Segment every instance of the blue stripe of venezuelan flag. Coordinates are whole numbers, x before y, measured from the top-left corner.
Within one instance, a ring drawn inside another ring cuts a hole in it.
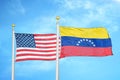
[[[61,37],[62,45],[63,46],[75,46],[88,47],[111,47],[112,46],[111,41],[111,39],[110,38],[100,39],[95,38],[97,39],[87,38],[82,38],[67,36],[63,36]]]

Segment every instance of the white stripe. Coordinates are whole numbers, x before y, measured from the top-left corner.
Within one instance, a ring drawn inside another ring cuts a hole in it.
[[[52,52],[36,52],[24,51],[20,51],[22,52],[17,52],[17,54],[28,54],[26,53],[35,54],[56,54],[56,51]]]
[[[29,48],[25,47],[27,48],[22,47],[18,47],[20,48],[17,48],[17,50],[25,49],[30,50],[56,50],[56,48]]]
[[[56,44],[44,44],[46,45],[40,44],[36,44],[36,46],[45,47],[56,46]],[[60,44],[59,45],[60,47]]]
[[[56,40],[51,40],[41,41],[35,40],[35,42],[45,43],[56,42]],[[60,43],[60,40],[59,41]]]
[[[16,59],[21,59],[32,58],[36,58],[49,59],[56,58],[56,54],[55,56],[17,56]]]
[[[58,36],[54,35],[52,36],[34,36],[35,39],[39,38],[44,39],[52,38],[56,38]]]

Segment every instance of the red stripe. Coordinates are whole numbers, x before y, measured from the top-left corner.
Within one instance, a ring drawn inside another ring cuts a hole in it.
[[[57,54],[36,54],[26,53],[22,53],[20,54],[16,54],[16,57],[23,56],[55,56]]]
[[[37,44],[49,45],[50,44],[56,44],[56,42],[51,42],[47,43],[35,42]]]
[[[26,51],[31,52],[53,52],[57,50],[36,50],[24,49],[19,49],[21,50],[17,50],[17,52],[22,52]]]
[[[53,36],[57,34],[55,34],[34,34],[34,36]]]
[[[41,40],[45,41],[54,40],[56,40],[56,38],[43,38],[45,39],[41,38],[35,38],[36,41],[43,41]]]
[[[56,48],[56,46],[44,46],[46,47],[42,46],[36,46],[36,48]],[[60,44],[59,47],[61,47]]]
[[[16,62],[29,60],[44,60],[48,61],[55,60],[57,58],[47,59],[43,58],[45,59],[42,58],[24,58],[22,59],[16,59]]]
[[[40,46],[36,46],[36,48],[56,48],[56,46],[45,46],[47,47]]]
[[[107,56],[112,55],[112,48],[111,47],[101,48],[94,48],[84,47],[70,46],[63,46],[61,52],[61,54],[67,57],[68,56]]]
[[[51,42],[47,43],[35,42],[37,44],[44,44],[46,45],[49,44],[47,45],[52,44],[56,44],[56,42]],[[60,43],[60,42],[59,41],[59,43]]]
[[[46,58],[42,59],[44,58],[25,58],[21,59],[16,59],[16,62],[24,61],[31,60],[46,60],[47,61],[56,60],[56,58],[48,59],[44,59]],[[64,56],[59,57],[62,58],[64,58]]]
[[[24,61],[31,60],[46,60],[47,61],[56,60],[56,58],[48,59],[44,59],[46,58],[42,59],[44,58],[24,58],[20,59],[16,59],[16,62]],[[59,57],[62,58],[64,58],[64,56]]]

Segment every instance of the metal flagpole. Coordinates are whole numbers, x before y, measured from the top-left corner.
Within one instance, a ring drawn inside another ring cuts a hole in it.
[[[14,80],[14,75],[15,73],[14,74],[15,70],[15,63],[14,50],[14,30],[15,24],[12,24],[12,80]]]
[[[56,51],[57,51],[56,56],[56,80],[59,80],[59,21],[60,17],[58,16],[56,17],[56,21],[57,33],[57,41],[56,48],[57,46]]]

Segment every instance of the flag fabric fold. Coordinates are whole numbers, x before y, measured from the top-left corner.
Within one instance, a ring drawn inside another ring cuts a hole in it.
[[[61,42],[61,54],[65,56],[63,57],[74,56],[107,56],[112,55],[112,49],[111,38],[110,38],[106,29],[102,27],[94,28],[81,28],[65,27],[61,26],[60,28]]]
[[[29,34],[19,33],[15,33],[16,43],[17,45],[16,48],[17,46],[16,53],[17,51],[16,56],[16,62],[20,61],[31,60],[55,60],[56,58],[56,36],[57,38],[56,34]],[[60,44],[59,45],[60,47]]]

